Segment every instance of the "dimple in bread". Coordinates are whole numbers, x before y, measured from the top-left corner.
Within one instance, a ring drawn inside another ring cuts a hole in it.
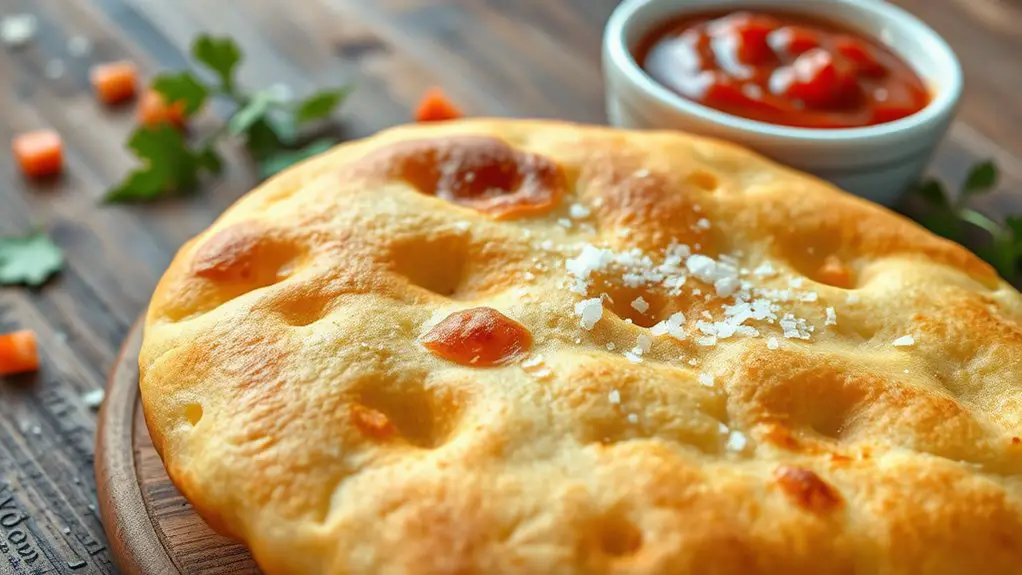
[[[173,481],[212,527],[244,542],[267,574],[639,574],[1018,573],[1022,568],[1022,298],[983,262],[902,218],[736,146],[677,133],[632,132],[551,122],[478,120],[404,127],[338,147],[271,180],[242,199],[205,232],[182,248],[157,288],[146,319],[140,382],[146,422]]]

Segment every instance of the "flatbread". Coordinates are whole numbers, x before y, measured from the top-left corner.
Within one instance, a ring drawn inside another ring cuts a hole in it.
[[[1019,573],[1022,559],[1022,297],[979,258],[909,221],[734,145],[677,133],[633,132],[552,122],[482,119],[403,127],[336,148],[263,184],[180,250],[154,295],[146,321],[140,380],[146,422],[172,479],[211,527],[245,542],[267,574],[634,574]]]

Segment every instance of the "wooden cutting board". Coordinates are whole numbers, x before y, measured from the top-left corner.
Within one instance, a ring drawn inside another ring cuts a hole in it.
[[[124,343],[110,376],[105,400],[99,416],[95,465],[99,506],[111,550],[118,565],[126,575],[215,575],[220,574],[245,575],[261,573],[243,545],[213,532],[172,484],[153,445],[143,418],[139,397],[137,359],[142,337],[142,323],[137,321]]]

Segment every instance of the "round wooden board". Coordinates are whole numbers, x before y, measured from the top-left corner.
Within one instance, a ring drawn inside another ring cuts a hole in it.
[[[250,554],[243,546],[212,531],[172,484],[152,443],[140,408],[137,359],[142,337],[142,322],[138,321],[132,329],[123,345],[109,378],[105,399],[99,415],[95,465],[99,505],[110,547],[121,570],[128,575],[260,574]]]

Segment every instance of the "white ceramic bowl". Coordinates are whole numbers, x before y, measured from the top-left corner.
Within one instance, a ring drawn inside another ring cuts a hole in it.
[[[952,120],[962,89],[961,68],[953,51],[937,33],[906,11],[880,0],[624,0],[612,14],[605,31],[603,56],[608,116],[614,126],[641,129],[676,129],[725,139],[750,147],[778,161],[829,180],[841,188],[881,204],[893,205],[907,188],[918,179]],[[885,124],[861,128],[837,129],[809,129],[774,125],[727,114],[686,99],[657,83],[640,68],[633,56],[633,49],[656,25],[683,14],[704,11],[725,11],[731,9],[774,9],[808,15],[834,22],[884,43],[911,66],[930,89],[932,100],[926,108],[911,116]]]

